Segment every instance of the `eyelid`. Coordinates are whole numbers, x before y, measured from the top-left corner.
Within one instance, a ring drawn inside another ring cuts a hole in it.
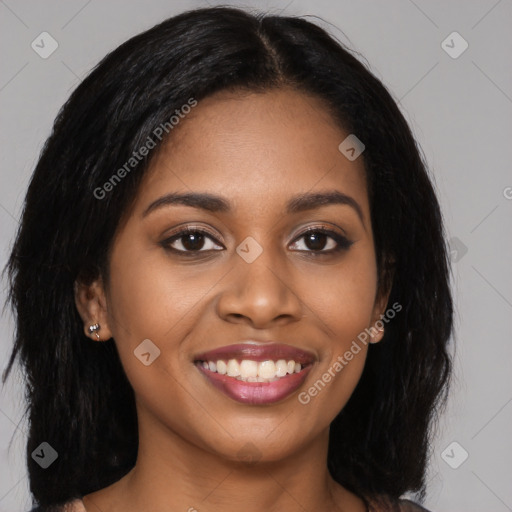
[[[202,234],[205,234],[215,239],[215,241],[218,241],[218,235],[214,233],[207,228],[203,226],[195,225],[186,225],[184,226],[179,226],[171,231],[170,235],[167,235],[165,241],[180,235],[186,234],[191,232],[194,233],[198,232]]]
[[[294,238],[293,240],[300,236],[302,236],[312,231],[317,232],[315,231],[320,231],[329,234],[331,233],[348,239],[348,235],[344,229],[338,226],[335,227],[343,233],[338,233],[335,228],[331,227],[331,223],[323,223],[325,224],[308,225],[304,230],[299,232]]]

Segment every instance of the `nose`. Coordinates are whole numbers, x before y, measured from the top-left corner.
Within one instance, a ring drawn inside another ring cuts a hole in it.
[[[264,251],[259,257],[251,263],[240,260],[233,272],[229,273],[225,282],[225,287],[221,293],[217,303],[217,313],[223,320],[233,323],[247,323],[256,328],[262,329],[277,325],[281,325],[298,321],[301,317],[303,306],[294,288],[294,283],[290,272],[287,272],[283,265],[277,265],[275,259],[271,256],[270,251]]]

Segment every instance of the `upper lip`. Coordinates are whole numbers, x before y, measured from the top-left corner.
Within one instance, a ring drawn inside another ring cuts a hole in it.
[[[236,359],[238,360],[247,359],[259,362],[268,360],[272,360],[276,361],[282,359],[287,360],[291,360],[304,365],[314,362],[315,356],[309,351],[285,344],[276,342],[266,342],[262,344],[252,340],[248,340],[243,342],[224,346],[205,352],[198,354],[194,357],[194,361],[211,361]]]

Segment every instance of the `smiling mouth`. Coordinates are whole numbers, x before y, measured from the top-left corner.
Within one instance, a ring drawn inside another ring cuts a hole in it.
[[[197,365],[210,372],[229,377],[243,382],[252,383],[271,383],[293,374],[299,373],[312,363],[303,364],[296,362],[292,359],[288,360],[280,359],[276,361],[272,360],[267,360],[259,362],[251,359],[243,359],[240,361],[236,359],[232,359],[226,360],[220,359],[216,361],[210,361],[202,360],[196,361]]]
[[[288,345],[272,342],[262,343],[248,341],[243,343],[218,348],[195,356],[194,361],[196,368],[205,376],[208,383],[232,399],[240,403],[255,405],[262,405],[271,404],[285,399],[298,389],[303,383],[316,360],[315,356],[310,352]]]

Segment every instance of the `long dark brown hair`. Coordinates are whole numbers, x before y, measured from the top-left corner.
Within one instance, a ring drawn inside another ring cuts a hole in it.
[[[107,274],[109,252],[120,218],[136,195],[141,180],[158,148],[145,158],[100,200],[94,195],[158,127],[192,97],[198,101],[222,89],[266,90],[286,86],[320,98],[343,130],[356,134],[365,143],[364,162],[369,194],[380,287],[391,286],[390,304],[398,302],[404,309],[387,325],[383,342],[370,346],[365,370],[351,398],[331,425],[327,467],[336,481],[367,500],[381,495],[397,498],[407,491],[424,492],[425,471],[436,414],[445,399],[451,368],[448,345],[452,330],[452,308],[447,253],[440,209],[424,160],[409,128],[395,101],[380,81],[352,53],[320,27],[301,18],[251,14],[238,9],[218,7],[190,11],[169,19],[128,41],[106,56],[75,90],[58,115],[30,181],[18,233],[6,268],[10,286],[9,300],[16,317],[15,345],[3,378],[4,383],[17,357],[25,373],[29,431],[26,455],[32,496],[45,509],[110,485],[128,472],[136,462],[138,438],[134,393],[126,377],[113,341],[97,344],[87,341],[75,306],[73,285],[77,277],[86,282]],[[41,469],[29,455],[44,440],[60,454],[48,469]]]

